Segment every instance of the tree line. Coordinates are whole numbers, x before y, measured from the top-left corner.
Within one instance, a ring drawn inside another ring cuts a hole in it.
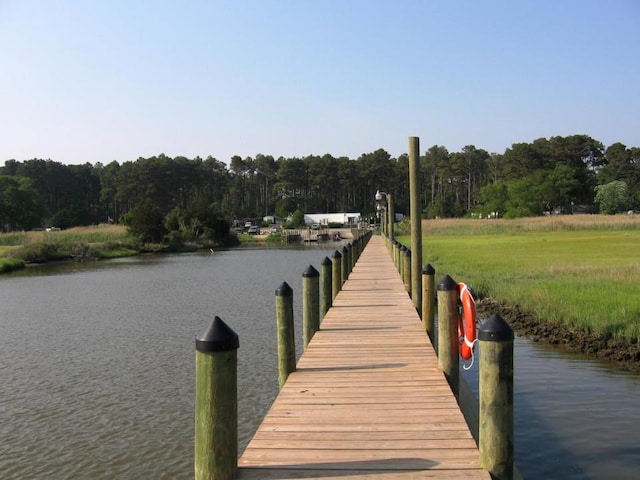
[[[171,231],[170,225],[197,235],[220,228],[233,219],[258,218],[268,215],[286,217],[296,211],[315,212],[356,211],[367,217],[375,214],[374,194],[378,190],[392,193],[396,211],[408,213],[408,154],[393,157],[382,148],[353,159],[331,155],[275,158],[264,154],[243,158],[234,155],[228,165],[210,156],[206,158],[169,157],[163,154],[121,163],[68,165],[45,159],[9,160],[0,169],[0,224],[3,231],[52,226],[63,228],[109,222],[125,223],[142,215],[151,215],[159,222],[158,235]],[[502,217],[532,216],[547,213],[570,213],[577,209],[595,212],[614,213],[635,209],[640,198],[640,148],[616,143],[606,147],[586,134],[536,139],[529,143],[514,143],[501,154],[491,153],[469,144],[457,152],[450,152],[443,146],[433,145],[420,158],[423,214],[426,218],[498,215]]]

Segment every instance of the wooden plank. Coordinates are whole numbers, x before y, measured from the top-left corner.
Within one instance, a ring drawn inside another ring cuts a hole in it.
[[[239,459],[239,479],[345,478],[362,479],[450,478],[489,479],[489,474],[480,468],[477,448],[444,376],[437,367],[437,358],[386,249],[382,237],[373,237],[306,349],[253,438]]]

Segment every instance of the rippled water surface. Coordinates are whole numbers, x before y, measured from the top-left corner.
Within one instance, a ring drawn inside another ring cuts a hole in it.
[[[640,479],[640,375],[613,371],[609,365],[589,360],[577,355],[567,354],[551,347],[535,344],[525,339],[516,338],[514,345],[514,411],[516,464],[525,479]],[[477,364],[470,371],[462,373],[477,395]]]
[[[193,466],[194,339],[217,314],[239,334],[239,438],[243,449],[277,392],[274,290],[285,280],[294,288],[294,302],[298,311],[302,271],[312,264],[318,268],[321,260],[332,252],[314,248],[304,250],[246,249],[216,253],[212,256],[199,254],[124,259],[97,263],[36,267],[24,272],[0,277],[0,478],[150,478],[192,478]]]
[[[311,264],[319,269],[320,261],[336,247],[329,249],[246,249],[215,253],[133,258],[104,262],[36,267],[0,278],[0,479],[56,478],[182,479],[193,478],[194,339],[217,314],[239,334],[239,434],[242,451],[277,393],[277,378],[274,291],[285,280],[293,287],[296,321],[300,322],[301,273]],[[639,376],[614,372],[603,365],[542,348],[523,340],[516,340],[516,461],[524,478],[594,479],[599,478],[638,478],[640,454]],[[465,374],[473,382],[475,371]]]

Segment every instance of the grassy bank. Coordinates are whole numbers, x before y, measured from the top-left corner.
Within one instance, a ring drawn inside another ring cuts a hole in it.
[[[210,248],[209,244],[198,245],[189,243],[179,247],[156,244],[142,244],[133,236],[129,234],[125,226],[117,225],[101,225],[88,227],[78,227],[60,231],[35,231],[0,234],[0,274],[21,268],[30,263],[43,263],[49,261],[76,259],[77,260],[92,260],[130,256],[146,252],[151,252],[176,251],[193,251],[199,248]],[[276,242],[281,242],[281,235],[258,236],[241,234],[237,237],[240,243],[246,243],[259,241]]]
[[[423,261],[435,267],[437,282],[445,274],[471,285],[480,297],[490,297],[512,304],[516,304],[533,313],[541,320],[556,322],[592,333],[608,335],[633,341],[640,341],[640,298],[637,294],[637,286],[640,282],[640,218],[633,216],[608,217],[600,216],[570,216],[507,221],[503,220],[437,220],[424,222]],[[400,241],[409,245],[409,237],[399,237]]]
[[[91,227],[81,227],[60,231],[35,231],[0,234],[0,271],[8,271],[23,267],[25,263],[36,263],[57,260],[64,260],[72,258],[81,259],[97,259],[133,255],[138,254],[141,248],[134,238],[128,234],[125,226],[102,225]]]

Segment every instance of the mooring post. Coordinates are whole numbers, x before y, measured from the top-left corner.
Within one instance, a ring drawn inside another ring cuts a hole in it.
[[[341,270],[341,279],[343,285],[346,280],[347,280],[349,274],[348,269],[348,250],[346,246],[346,245],[342,247],[341,255],[342,253]]]
[[[305,349],[313,336],[319,329],[320,322],[319,297],[319,273],[311,264],[302,274],[303,280],[302,284],[303,300],[303,341]]]
[[[435,324],[435,279],[435,269],[430,264],[426,264],[422,271],[422,302],[421,315],[422,325],[432,341],[433,339]]]
[[[388,223],[389,221],[388,233],[389,245],[392,245],[395,239],[394,236],[394,230],[395,216],[393,202],[393,198],[392,194],[387,194],[388,210]]]
[[[332,261],[327,256],[321,261],[320,278],[321,287],[320,310],[320,314],[322,320],[332,305]]]
[[[352,248],[350,243],[347,243],[344,247],[344,256],[346,267],[346,277],[343,279],[345,280],[347,279],[351,272],[352,259],[353,255]]]
[[[349,252],[350,266],[349,271],[350,275],[353,270],[357,261],[358,257],[357,250],[355,245],[353,241],[348,244]]]
[[[415,309],[419,311],[422,305],[421,298],[422,293],[421,280],[422,257],[421,200],[421,192],[420,181],[421,175],[420,170],[419,137],[409,137],[409,178],[410,200],[411,240],[411,280],[410,285],[411,289],[410,293]]]
[[[404,254],[407,248],[404,244],[400,244],[398,254],[398,269],[400,276],[400,277],[405,285],[406,285],[404,274]]]
[[[412,253],[410,249],[405,249],[403,256],[403,276],[405,288],[411,297],[412,292],[412,288],[411,284],[412,280],[411,271],[412,266],[411,261],[412,257]]]
[[[276,298],[275,300],[276,308],[277,330],[278,363],[279,379],[279,385],[280,389],[283,387],[290,373],[296,370],[295,338],[294,331],[293,298],[293,289],[284,281],[275,291]]]
[[[478,329],[479,351],[479,447],[481,466],[490,473],[495,480],[512,480],[514,476],[514,425],[513,402],[513,350],[514,336],[512,328],[499,315],[494,314]]]
[[[360,256],[360,243],[361,245],[360,237],[354,237],[352,244],[353,248],[353,264],[354,266]]]
[[[239,346],[239,336],[217,316],[210,325],[195,341],[196,350],[195,397],[195,452],[194,467],[196,480],[231,480],[237,476],[238,438],[237,387],[237,350]]]
[[[455,395],[457,396],[459,385],[459,343],[457,331],[458,323],[458,296],[457,283],[447,274],[440,282],[437,287],[438,309],[438,348],[437,352],[438,356],[438,366],[444,372]]]
[[[332,300],[334,300],[341,289],[342,283],[342,255],[337,249],[332,256]]]

